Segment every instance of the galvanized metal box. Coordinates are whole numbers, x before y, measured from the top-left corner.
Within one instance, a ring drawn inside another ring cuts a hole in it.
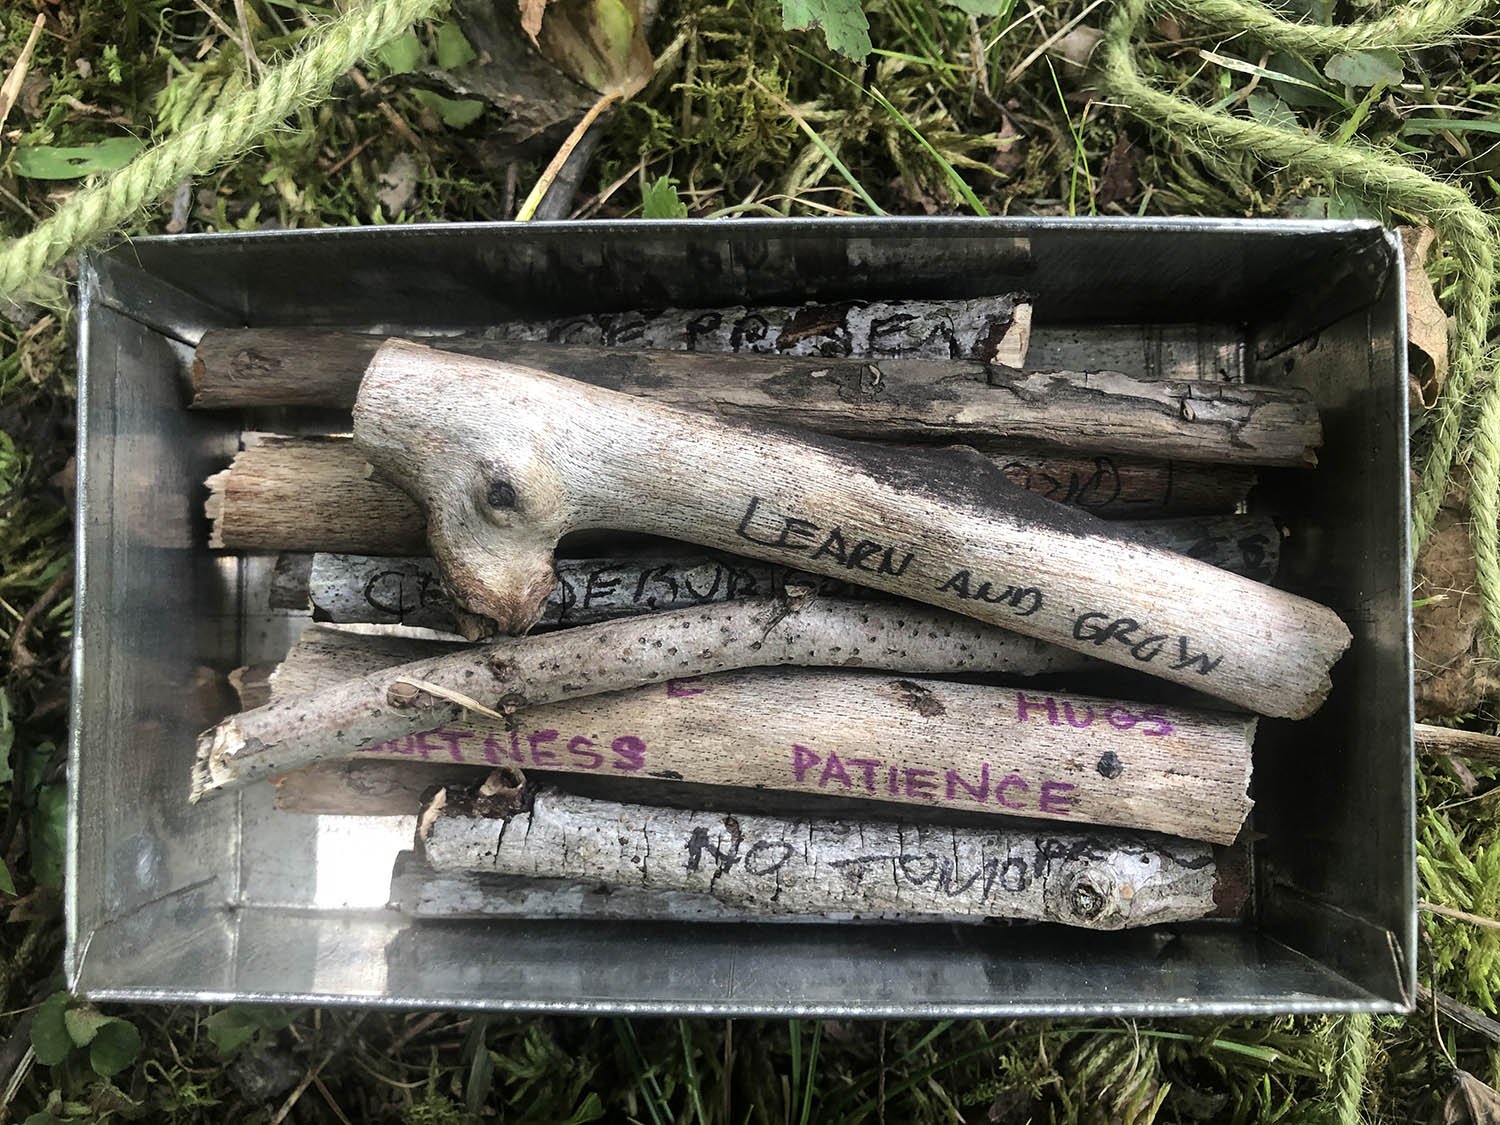
[[[88,259],[82,272],[78,558],[72,737],[67,969],[73,989],[96,999],[291,1001],[591,1012],[890,1016],[1118,1015],[1405,1010],[1414,985],[1415,929],[1404,308],[1400,252],[1386,231],[1358,222],[880,219],[876,220],[463,225],[139,239]],[[189,413],[183,406],[192,346],[208,327],[302,325],[421,331],[476,329],[502,318],[600,309],[886,295],[975,296],[1017,287],[1037,294],[1030,367],[1108,367],[1143,376],[1230,378],[1306,387],[1321,405],[1327,436],[1318,470],[1264,472],[1257,496],[1291,525],[1280,584],[1333,606],[1355,632],[1328,704],[1308,722],[1263,721],[1255,752],[1255,892],[1250,920],[1108,935],[1041,927],[711,925],[516,921],[415,923],[385,909],[392,856],[409,840],[410,820],[277,814],[263,788],[190,808],[186,800],[195,733],[231,708],[222,677],[236,665],[279,658],[305,619],[268,608],[269,560],[219,557],[207,550],[203,478],[228,462],[241,428],[277,429],[287,418]]]

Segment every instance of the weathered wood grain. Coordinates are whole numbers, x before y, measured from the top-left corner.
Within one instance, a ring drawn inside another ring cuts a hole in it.
[[[1350,642],[1349,630],[1327,607],[1140,543],[1110,525],[1017,489],[989,462],[957,451],[915,458],[904,452],[729,423],[549,375],[392,341],[383,346],[366,374],[355,410],[355,442],[371,463],[420,501],[428,515],[428,542],[450,593],[465,610],[494,620],[502,631],[524,631],[536,622],[555,583],[552,557],[559,537],[570,530],[607,526],[677,539],[820,573],[857,578],[864,585],[936,605],[1179,683],[1264,714],[1297,719],[1320,707],[1330,687],[1328,671]]]
[[[371,477],[371,467],[347,438],[313,438],[247,433],[244,448],[226,469],[208,478],[211,546],[240,551],[335,551],[372,555],[411,555],[425,552],[424,519],[420,507],[395,486]],[[1102,456],[1076,460],[1023,452],[994,455],[1006,478],[1027,490],[1105,518],[1159,517],[1232,512],[1253,485],[1253,472],[1243,468],[1148,462]]]
[[[1115,372],[1031,372],[990,364],[957,361],[844,359],[787,355],[706,355],[666,352],[635,352],[538,344],[508,344],[483,348],[485,359],[564,374],[577,382],[733,420],[794,427],[843,437],[894,442],[966,442],[984,450],[999,443],[1210,463],[1304,467],[1315,464],[1322,429],[1311,399],[1299,390],[1223,383],[1143,380]],[[356,382],[341,374],[337,406],[351,406]],[[368,348],[341,339],[353,355],[369,356]]]
[[[470,713],[429,733],[404,736],[343,760],[289,773],[278,779],[278,805],[303,811],[414,812],[414,800],[444,771],[484,766],[567,772],[617,781],[627,778],[726,786],[1075,822],[1126,825],[1227,844],[1236,837],[1252,804],[1247,794],[1255,720],[1242,716],[1105,699],[1042,689],[1005,688],[848,671],[757,670],[714,675],[528,708],[499,723]],[[389,668],[391,661],[443,652],[438,643],[367,637],[315,626],[300,640],[271,681],[278,698],[294,697]]]

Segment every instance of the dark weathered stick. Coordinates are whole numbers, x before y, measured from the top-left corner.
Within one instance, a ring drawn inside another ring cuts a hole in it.
[[[962,441],[983,448],[998,442],[1211,463],[1304,467],[1314,464],[1322,433],[1316,411],[1305,392],[1236,384],[1142,380],[1111,372],[1027,372],[985,364],[953,361],[835,359],[778,355],[713,355],[518,344],[486,349],[496,361],[562,373],[579,382],[735,420],[797,427],[837,436],[893,442]]]
[[[709,814],[596,800],[545,790],[489,815],[490,802],[442,791],[422,813],[417,834],[418,851],[434,869],[596,880],[612,886],[704,893],[722,901],[764,913],[848,912],[958,914],[1050,921],[1104,931],[1209,917],[1220,910],[1214,852],[1207,845],[1159,837],[1100,831],[1038,839],[1036,832],[970,829],[880,821]]]
[[[832,575],[955,611],[1180,683],[1264,714],[1297,718],[1315,711],[1329,691],[1328,671],[1350,642],[1349,629],[1324,606],[1140,543],[1108,524],[1013,487],[992,463],[958,451],[925,455],[729,423],[549,375],[392,341],[384,345],[364,378],[354,413],[356,443],[374,465],[420,501],[428,515],[428,540],[450,593],[464,609],[494,620],[502,631],[524,631],[536,622],[555,583],[552,555],[562,534],[601,526],[654,534]]]
[[[211,520],[211,547],[245,551],[337,551],[373,555],[410,555],[425,552],[424,520],[419,506],[393,485],[371,478],[369,465],[347,439],[319,439],[250,433],[230,466],[208,479],[207,513]],[[1106,518],[1229,512],[1245,497],[1254,481],[1252,470],[1227,466],[1196,466],[1099,456],[1083,460],[1051,457],[1044,454],[1002,454],[995,457],[1007,479],[1027,490]]]
[[[867,598],[878,595],[849,581],[761,562],[724,556],[559,559],[556,564],[557,582],[539,621],[544,625],[584,624],[623,616],[759,596],[778,596],[790,586],[809,587],[821,596]],[[388,558],[320,552],[312,556],[300,604],[311,606],[315,619],[332,622],[395,624],[457,632],[460,627],[432,559],[408,557]],[[1274,521],[1267,517],[1226,516],[1131,522],[1128,526],[1142,541],[1260,581],[1271,580],[1279,559],[1281,535]],[[287,564],[287,572],[304,569]]]
[[[1235,839],[1251,805],[1247,795],[1254,722],[1243,717],[1033,689],[1001,688],[843,672],[755,670],[577,699],[525,710],[504,724],[470,715],[457,723],[369,748],[354,758],[300,769],[276,779],[278,807],[300,811],[377,814],[412,813],[421,794],[454,770],[500,765],[620,778],[652,779],[807,795],[829,795],[964,811],[1127,825],[1222,842]],[[298,641],[272,680],[276,697],[330,688],[353,677],[384,671],[395,661],[443,651],[440,643],[365,636],[314,626]]]
[[[347,756],[368,745],[457,722],[466,712],[500,717],[528,706],[734,668],[787,664],[896,669],[911,672],[1007,671],[1028,676],[1077,664],[1077,655],[946,612],[896,603],[885,605],[812,598],[782,599],[761,598],[601,623],[475,647],[354,678],[324,690],[284,699],[232,716],[199,737],[192,799],[327,759]]]
[[[704,309],[582,314],[561,320],[504,322],[484,333],[427,338],[426,343],[461,353],[528,362],[519,357],[538,354],[535,345],[622,349],[716,353],[752,353],[835,358],[967,360],[1021,367],[1026,357],[1031,309],[1025,298],[1005,295],[957,301],[850,301],[789,307]],[[351,406],[363,371],[386,336],[312,328],[212,329],[201,338],[193,363],[194,407],[233,408],[257,406]]]

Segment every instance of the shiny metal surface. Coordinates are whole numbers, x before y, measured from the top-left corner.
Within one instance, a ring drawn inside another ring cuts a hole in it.
[[[1405,349],[1399,254],[1378,227],[1348,222],[884,219],[880,220],[461,225],[142,239],[89,258],[81,277],[79,559],[75,631],[67,970],[74,990],[101,999],[292,1001],[598,1012],[905,1016],[1393,1011],[1409,1006],[1414,977],[1415,913],[1406,494]],[[1112,367],[1145,376],[1247,378],[1308,387],[1322,404],[1328,441],[1317,473],[1266,472],[1256,499],[1293,525],[1282,584],[1333,604],[1357,634],[1328,705],[1312,722],[1266,725],[1256,751],[1256,906],[1253,921],[1102,935],[1032,927],[800,927],[541,922],[413,922],[383,908],[392,860],[410,840],[410,820],[280,815],[263,791],[189,808],[185,800],[194,733],[233,707],[221,677],[238,664],[277,659],[306,620],[267,605],[268,560],[215,557],[205,549],[202,478],[226,462],[241,428],[287,428],[278,411],[220,417],[181,409],[192,344],[208,326],[318,324],[360,329],[471,330],[504,316],[665,303],[702,304],[881,294],[975,294],[1003,287],[1037,294],[1032,364]]]

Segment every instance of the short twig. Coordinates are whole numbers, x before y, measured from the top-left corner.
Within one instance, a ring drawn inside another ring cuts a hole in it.
[[[45,24],[45,13],[37,13],[30,33],[13,68],[0,89],[0,128],[4,127],[10,111],[18,98],[29,68],[31,59]]]
[[[1420,910],[1463,921],[1486,928],[1495,929],[1500,929],[1500,921],[1473,914],[1459,909],[1423,901],[1418,904]]]
[[[1500,1044],[1500,1023],[1478,1011],[1446,995],[1418,984],[1418,996],[1420,1000],[1432,1003],[1435,1014],[1439,1012],[1450,1020],[1495,1042]]]
[[[73,566],[70,562],[58,575],[51,584],[24,614],[11,637],[10,651],[12,667],[18,671],[25,672],[36,666],[38,661],[26,645],[26,638],[41,617],[63,592],[71,587],[73,576]]]

